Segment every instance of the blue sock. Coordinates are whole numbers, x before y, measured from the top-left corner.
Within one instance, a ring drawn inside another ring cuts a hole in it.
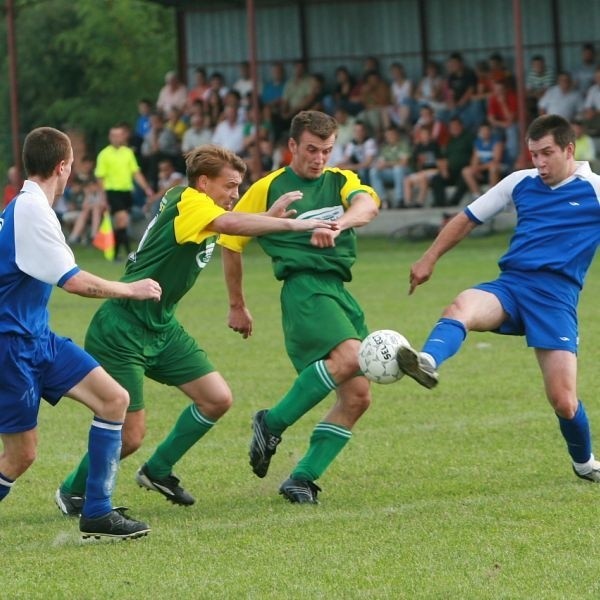
[[[13,484],[14,484],[14,480],[12,480],[0,472],[0,501],[7,496],[10,491]]]
[[[446,360],[455,354],[459,349],[467,335],[467,331],[464,325],[459,321],[447,318],[441,318],[436,324],[426,341],[421,351],[428,354],[434,358],[437,368]]]
[[[566,419],[557,415],[561,432],[567,444],[568,451],[573,461],[577,463],[585,463],[591,458],[591,437],[588,419],[583,404],[579,401],[577,411],[572,419]]]
[[[86,486],[85,499],[82,515],[88,518],[93,518],[105,515],[112,510],[111,498],[116,478],[120,456],[122,423],[106,421],[95,416],[90,429],[88,446],[89,462],[89,469]]]

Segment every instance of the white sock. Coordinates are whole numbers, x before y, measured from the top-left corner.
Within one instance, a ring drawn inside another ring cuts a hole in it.
[[[587,462],[583,463],[577,463],[573,461],[573,465],[578,474],[585,474],[590,473],[593,469],[595,461],[594,455],[591,454],[590,458]]]
[[[434,359],[431,355],[427,353],[422,352],[421,351],[420,356],[421,357],[426,361],[435,369],[438,368]]]

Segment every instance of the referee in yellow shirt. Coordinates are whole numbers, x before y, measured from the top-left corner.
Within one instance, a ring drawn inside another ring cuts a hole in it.
[[[104,190],[106,202],[112,215],[115,238],[115,260],[117,260],[120,248],[124,246],[126,258],[130,252],[128,229],[133,199],[134,181],[138,183],[147,196],[151,196],[153,191],[140,169],[133,150],[127,146],[128,132],[124,125],[114,125],[109,132],[109,145],[98,153],[95,175]]]

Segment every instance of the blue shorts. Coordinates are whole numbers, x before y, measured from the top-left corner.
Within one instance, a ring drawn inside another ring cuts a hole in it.
[[[493,294],[497,297],[508,317],[495,333],[511,335],[525,335],[528,347],[552,350],[564,350],[576,353],[579,341],[578,336],[577,307],[580,292],[579,287],[569,280],[557,274],[546,272],[511,272],[501,274],[497,280],[480,284],[473,287]]]
[[[88,373],[99,365],[91,356],[69,339],[48,332],[42,339],[35,339],[9,334],[0,334],[0,372],[4,373],[0,387],[0,433],[15,433],[28,431],[36,427],[41,397],[53,405],[57,404],[61,397],[83,379]]]

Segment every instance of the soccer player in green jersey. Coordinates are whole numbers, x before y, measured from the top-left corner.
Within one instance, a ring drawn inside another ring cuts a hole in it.
[[[363,311],[343,285],[351,279],[351,269],[356,257],[356,236],[354,228],[368,223],[377,215],[380,201],[374,190],[361,182],[353,171],[325,167],[336,139],[337,121],[320,111],[302,111],[292,119],[289,146],[292,156],[291,164],[264,177],[253,184],[235,207],[235,211],[261,212],[268,209],[285,192],[298,189],[302,195],[293,205],[297,212],[297,219],[320,217],[333,219],[340,225],[338,230],[321,229],[284,236],[277,233],[261,236],[258,243],[272,260],[275,277],[283,282],[281,297],[282,317],[286,348],[298,376],[285,396],[271,409],[258,411],[253,420],[253,435],[250,447],[250,464],[257,477],[264,477],[283,432],[334,390],[338,399],[333,407],[313,431],[307,452],[280,488],[280,493],[291,502],[316,503],[319,488],[315,483],[350,439],[352,428],[370,404],[369,382],[359,372],[358,353],[360,342],[368,333]],[[241,252],[250,238],[226,235],[220,237],[230,302],[229,327],[247,337],[252,333],[252,318],[245,304],[242,286],[242,265]]]
[[[136,251],[129,258],[122,281],[129,282],[152,276],[163,288],[161,301],[134,302],[112,299],[104,303],[93,317],[85,339],[85,347],[130,394],[130,403],[122,432],[121,459],[135,452],[141,445],[145,431],[145,414],[143,394],[144,375],[163,384],[176,386],[193,401],[182,412],[172,430],[135,476],[139,485],[160,493],[175,504],[190,505],[196,500],[182,486],[172,471],[175,464],[215,423],[232,405],[232,394],[228,385],[193,338],[182,328],[175,316],[176,303],[188,292],[211,257],[218,233],[254,236],[278,232],[328,231],[337,228],[336,223],[318,218],[290,219],[295,212],[286,207],[299,196],[297,192],[286,194],[263,215],[229,212],[238,197],[238,189],[246,169],[245,163],[231,151],[212,145],[198,147],[186,156],[186,164],[189,187],[177,186],[168,191],[161,201],[158,213],[148,226]],[[54,495],[56,502],[63,514],[76,515],[81,511],[88,470],[87,454],[79,465],[63,482]]]

